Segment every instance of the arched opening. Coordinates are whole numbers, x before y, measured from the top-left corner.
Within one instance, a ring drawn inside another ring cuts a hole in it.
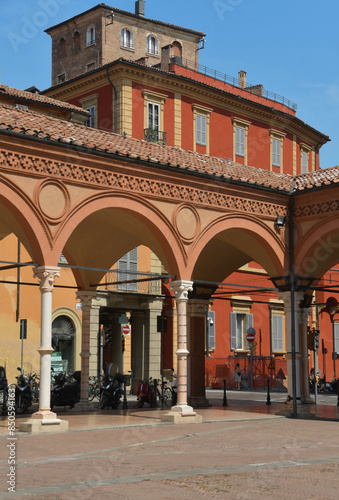
[[[173,49],[173,56],[176,57],[182,58],[182,44],[181,46],[180,42],[175,41],[172,43]]]
[[[52,355],[52,366],[55,372],[64,371],[71,374],[74,370],[74,360],[75,326],[72,320],[67,315],[60,315],[52,322],[52,345],[54,352]]]
[[[66,42],[65,38],[61,38],[59,42],[60,52],[60,57],[65,57],[66,55]]]
[[[80,44],[80,33],[77,31],[76,31],[73,36],[73,43],[74,51],[79,51],[81,47]]]

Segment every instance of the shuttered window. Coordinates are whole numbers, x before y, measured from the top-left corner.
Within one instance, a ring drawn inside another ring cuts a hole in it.
[[[215,312],[213,311],[208,311],[207,314],[207,340],[208,344],[207,349],[210,350],[214,350],[215,348]]]
[[[246,340],[246,333],[249,328],[253,328],[253,315],[251,314],[232,313],[230,315],[231,339],[231,350],[242,350],[249,349],[250,347]]]
[[[124,281],[136,279],[138,278],[138,248],[136,248],[124,255],[118,262],[118,281]],[[138,291],[138,282],[118,285],[118,290],[123,291]]]
[[[272,347],[273,351],[283,351],[283,316],[281,315],[277,315],[273,314],[272,317]]]
[[[206,127],[207,121],[206,116],[204,116],[197,114],[196,117],[196,143],[202,145],[206,146]]]
[[[245,129],[236,126],[235,131],[235,144],[236,152],[235,150],[236,155],[240,156],[245,157],[245,137],[246,133]]]
[[[279,167],[281,166],[281,141],[277,139],[272,139],[272,165]]]
[[[334,322],[334,353],[335,351],[338,355],[339,353],[339,322]]]
[[[308,153],[304,151],[302,153],[302,158],[301,173],[307,173],[308,169]]]

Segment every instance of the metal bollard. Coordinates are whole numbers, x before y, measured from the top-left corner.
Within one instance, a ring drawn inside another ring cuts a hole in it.
[[[270,393],[270,381],[268,377],[267,379],[267,398],[266,405],[270,405],[271,404]]]
[[[157,395],[157,379],[154,379],[154,392],[153,397],[155,406],[158,406]]]
[[[337,391],[338,389],[338,393],[337,404],[338,407],[339,405],[339,385]]]
[[[223,402],[223,406],[228,406],[226,392],[226,379],[223,380],[224,389]]]

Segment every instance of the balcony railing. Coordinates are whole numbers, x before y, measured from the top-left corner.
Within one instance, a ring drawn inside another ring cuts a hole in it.
[[[295,111],[297,108],[297,104],[282,96],[264,89],[259,85],[254,85],[247,83],[245,88],[242,88],[239,84],[239,79],[228,75],[218,71],[182,58],[177,56],[171,58],[171,63],[194,71],[203,75],[212,77],[214,79],[239,88],[249,93],[257,95],[273,101],[278,102]]]
[[[124,293],[132,293],[158,295],[161,294],[161,281],[156,275],[148,273],[133,272],[113,270],[106,273],[104,282],[100,285],[99,290],[102,289]]]
[[[165,132],[150,128],[146,128],[145,130],[144,128],[144,140],[148,142],[152,142],[157,143],[164,145],[168,144],[167,143],[167,133]]]

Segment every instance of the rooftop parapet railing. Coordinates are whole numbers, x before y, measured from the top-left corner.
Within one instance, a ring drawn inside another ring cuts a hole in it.
[[[112,270],[105,275],[104,281],[99,287],[102,291],[102,289],[124,293],[132,293],[156,295],[161,294],[161,279],[157,279],[157,275],[148,273],[135,272]]]
[[[296,112],[297,109],[297,104],[281,95],[266,90],[260,85],[254,85],[247,83],[245,88],[239,85],[239,78],[230,76],[218,71],[177,56],[171,58],[171,63],[194,71],[203,75],[211,77],[216,80],[220,81],[238,88],[251,94],[266,98],[272,101],[280,103]]]

